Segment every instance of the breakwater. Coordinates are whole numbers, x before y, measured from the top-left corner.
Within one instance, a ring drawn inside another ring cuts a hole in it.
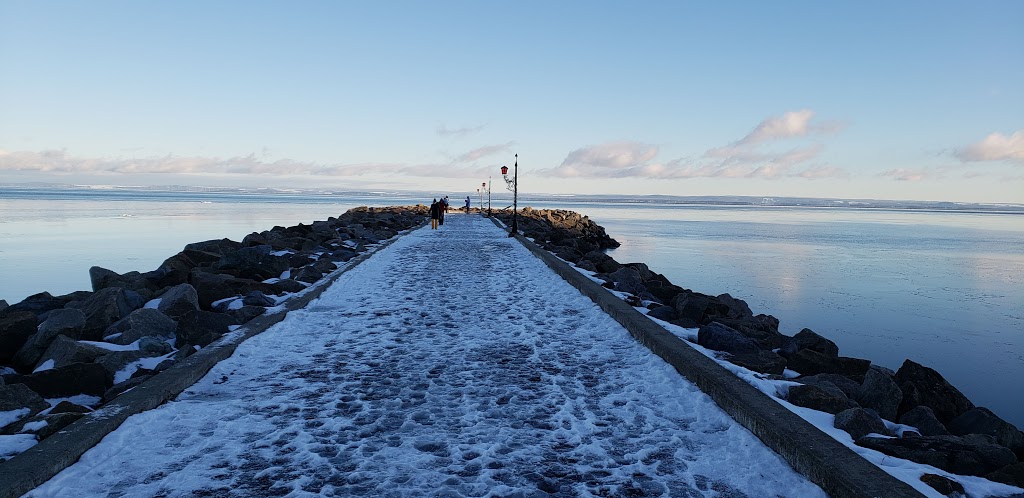
[[[598,225],[576,212],[557,210],[534,210],[527,208],[520,212],[519,226],[523,234],[553,254],[600,279],[609,290],[618,291],[632,306],[647,308],[647,316],[687,329],[698,329],[694,343],[720,353],[729,362],[770,378],[787,379],[799,384],[777,394],[791,404],[835,415],[834,426],[848,433],[857,445],[895,457],[929,465],[953,474],[976,476],[1024,488],[1024,433],[986,409],[975,405],[935,370],[908,360],[895,372],[862,359],[840,356],[838,345],[806,328],[791,337],[778,332],[779,321],[770,315],[754,314],[744,301],[727,294],[711,296],[678,286],[641,263],[619,263],[602,250],[619,245]],[[957,482],[938,476],[928,478],[936,489],[960,489]],[[511,213],[504,211],[495,214],[507,224],[511,223]]]
[[[334,220],[289,228],[278,227],[269,231],[251,235],[239,243],[221,240],[192,244],[152,273],[120,275],[98,269],[91,271],[94,286],[101,288],[91,293],[79,293],[54,299],[69,299],[63,307],[46,310],[35,315],[39,330],[59,325],[60,320],[46,327],[41,326],[54,317],[53,310],[82,309],[81,302],[102,294],[104,289],[116,289],[114,303],[118,305],[117,298],[132,298],[129,307],[142,302],[142,307],[128,313],[125,318],[140,310],[153,309],[169,317],[168,310],[178,309],[170,303],[181,303],[177,295],[184,294],[184,301],[188,303],[186,315],[192,312],[192,294],[183,285],[187,284],[195,290],[196,310],[232,317],[236,322],[212,330],[198,327],[199,320],[177,320],[172,338],[165,324],[151,313],[138,313],[151,316],[149,321],[139,317],[114,328],[121,320],[111,322],[96,341],[71,339],[79,346],[94,346],[108,351],[90,361],[77,361],[70,364],[103,364],[101,358],[119,352],[95,343],[103,343],[137,347],[141,353],[122,355],[136,358],[130,365],[113,373],[111,382],[118,380],[118,375],[130,377],[116,384],[142,378],[169,366],[159,364],[178,355],[187,356],[198,347],[208,345],[243,320],[247,323],[253,316],[259,317],[279,304],[278,298],[285,298],[290,294],[301,293],[307,286],[290,282],[316,281],[338,265],[316,264],[336,256],[341,261],[365,247],[396,233],[403,226],[415,226],[423,221],[423,208],[390,208],[356,210]],[[742,301],[722,296],[706,296],[679,288],[650,271],[650,278],[644,279],[644,265],[634,264],[621,265],[603,254],[603,250],[615,244],[602,228],[576,213],[561,211],[535,211],[527,209],[523,211],[521,226],[527,234],[563,259],[574,262],[578,267],[590,269],[611,289],[623,293],[631,304],[649,307],[653,316],[691,328],[699,327],[706,339],[697,341],[710,347],[709,337],[722,337],[714,330],[719,324],[748,338],[758,332],[765,332],[766,341],[782,341],[784,346],[798,340],[793,353],[783,353],[783,346],[766,350],[786,360],[782,369],[778,369],[779,360],[752,350],[732,353],[731,360],[748,362],[751,366],[764,365],[781,374],[790,365],[788,356],[812,356],[806,350],[826,349],[823,355],[832,358],[831,346],[818,346],[812,332],[798,334],[799,338],[787,338],[777,332],[778,323],[774,320],[774,336],[771,332],[772,318],[765,315],[753,315]],[[9,373],[5,378],[10,385],[30,386],[27,378],[56,369],[40,356],[29,374],[26,366],[18,373]],[[41,421],[51,422],[42,419],[55,414],[51,411],[28,419],[22,415],[16,423],[25,421],[17,432],[24,436],[45,437],[42,432],[32,433]],[[867,380],[869,364],[865,370],[848,373],[823,372],[815,375],[837,375],[858,383],[858,392]],[[11,307],[13,312],[4,312],[5,317],[24,312],[25,304],[37,305],[47,296],[35,296]],[[137,330],[164,330],[161,334],[151,336],[139,333],[139,338],[127,344],[116,344],[133,338]],[[160,337],[173,350],[162,355],[155,354],[166,350],[144,337]],[[148,369],[145,358],[159,358],[161,362]],[[256,284],[279,285],[274,288],[250,288]],[[842,382],[837,377],[822,381],[835,385]],[[768,323],[768,331],[757,329],[754,324]],[[70,372],[89,371],[80,365]],[[99,389],[90,386],[92,394],[86,394],[95,397]],[[631,272],[622,269],[634,270],[640,277],[634,280]],[[70,385],[72,377],[67,375],[62,382]],[[90,330],[88,337],[95,337],[95,324]],[[214,315],[192,314],[212,320]],[[288,267],[277,258],[288,258]],[[77,334],[81,337],[86,328],[84,324]],[[16,357],[27,341],[12,354]],[[995,458],[1006,454],[995,450]],[[666,315],[673,309],[678,316]],[[794,366],[789,370],[805,373]],[[114,308],[101,306],[95,308],[110,310]],[[845,358],[838,363],[852,363]],[[141,385],[145,380],[136,380],[136,385]],[[155,290],[150,287],[168,284]],[[114,390],[109,399],[117,398]],[[183,276],[186,281],[174,283]],[[108,397],[105,390],[100,400]],[[134,373],[126,374],[128,369],[134,369]],[[23,413],[24,407],[13,411]],[[248,248],[260,248],[255,251],[247,251]],[[682,303],[684,295],[689,304]],[[148,351],[141,351],[145,343]],[[813,375],[805,375],[807,382]],[[824,391],[828,384],[820,384]],[[138,294],[138,299],[127,292]],[[958,440],[979,439],[967,437]],[[660,299],[654,292],[662,293]]]

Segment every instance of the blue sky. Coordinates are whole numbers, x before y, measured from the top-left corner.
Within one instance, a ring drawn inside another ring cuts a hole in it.
[[[0,183],[30,182],[270,186],[471,191],[519,153],[522,190],[550,193],[803,196],[1024,203],[1024,2],[705,2],[117,2],[0,1]]]

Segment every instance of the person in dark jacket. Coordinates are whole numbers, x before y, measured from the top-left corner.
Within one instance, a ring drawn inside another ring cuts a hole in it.
[[[435,198],[430,206],[429,211],[431,223],[431,229],[438,229],[440,214],[442,211],[439,203]]]
[[[441,198],[438,202],[439,210],[438,208],[439,218],[439,225],[443,225],[446,212],[447,212],[448,206],[446,198]]]

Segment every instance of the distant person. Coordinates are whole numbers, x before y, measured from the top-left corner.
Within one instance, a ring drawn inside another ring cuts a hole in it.
[[[431,222],[431,226],[432,230],[437,229],[439,224],[439,221],[441,210],[440,204],[437,199],[434,199],[429,209],[429,213]]]
[[[450,209],[450,204],[449,197],[446,195],[444,198],[444,203],[445,211],[447,214],[449,207]]]
[[[444,224],[445,213],[447,212],[448,207],[447,203],[446,198],[442,198],[438,201],[439,207],[438,211],[439,217],[439,226]]]
[[[465,200],[465,210],[467,214],[470,212],[470,208],[471,200],[469,196],[467,196]]]

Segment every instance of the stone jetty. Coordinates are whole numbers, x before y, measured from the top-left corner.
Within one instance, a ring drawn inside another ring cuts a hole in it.
[[[426,207],[358,208],[330,220],[251,234],[239,242],[224,239],[190,244],[152,272],[119,274],[95,266],[90,272],[94,290],[55,297],[44,292],[9,306],[0,302],[0,364],[6,365],[0,386],[0,426],[11,444],[7,459],[82,419],[206,348],[215,346],[316,288],[325,293],[241,345],[238,352],[173,401],[118,430],[153,443],[152,452],[175,447],[164,468],[141,468],[134,461],[154,462],[155,455],[101,445],[33,494],[41,497],[67,485],[88,494],[101,489],[212,493],[233,489],[262,493],[303,492],[334,494],[394,490],[448,489],[468,496],[486,490],[604,495],[665,496],[673,489],[695,496],[714,494],[812,496],[822,492],[784,465],[769,451],[751,456],[749,446],[764,447],[713,406],[693,401],[693,385],[656,369],[633,372],[636,363],[649,363],[636,342],[614,342],[626,336],[595,307],[562,291],[524,250],[478,214],[451,216],[441,230],[395,236],[423,224]],[[835,414],[834,423],[861,446],[946,471],[1021,486],[1024,439],[1016,428],[972,403],[932,369],[908,361],[896,372],[839,355],[839,346],[806,328],[792,337],[780,333],[778,320],[727,294],[712,297],[677,286],[641,263],[619,263],[603,251],[618,245],[601,227],[575,212],[523,209],[519,228],[544,249],[578,268],[657,322],[696,331],[695,343],[766,379],[799,378],[781,396],[789,404]],[[191,457],[208,462],[187,491],[173,478]],[[960,489],[955,476],[930,474],[921,481],[948,496]],[[102,471],[95,464],[117,452],[132,472]],[[652,383],[633,378],[656,378],[674,391],[645,398]],[[197,410],[212,419],[237,420],[209,433],[210,420],[186,414]],[[356,267],[353,262],[395,239],[399,241]],[[220,444],[209,456],[211,434],[224,441],[245,440],[245,445]],[[247,401],[225,405],[202,405],[210,397]],[[739,453],[751,461],[731,470]],[[99,471],[117,482],[88,477]],[[721,454],[698,449],[721,445]],[[487,440],[499,433],[508,444]]]

